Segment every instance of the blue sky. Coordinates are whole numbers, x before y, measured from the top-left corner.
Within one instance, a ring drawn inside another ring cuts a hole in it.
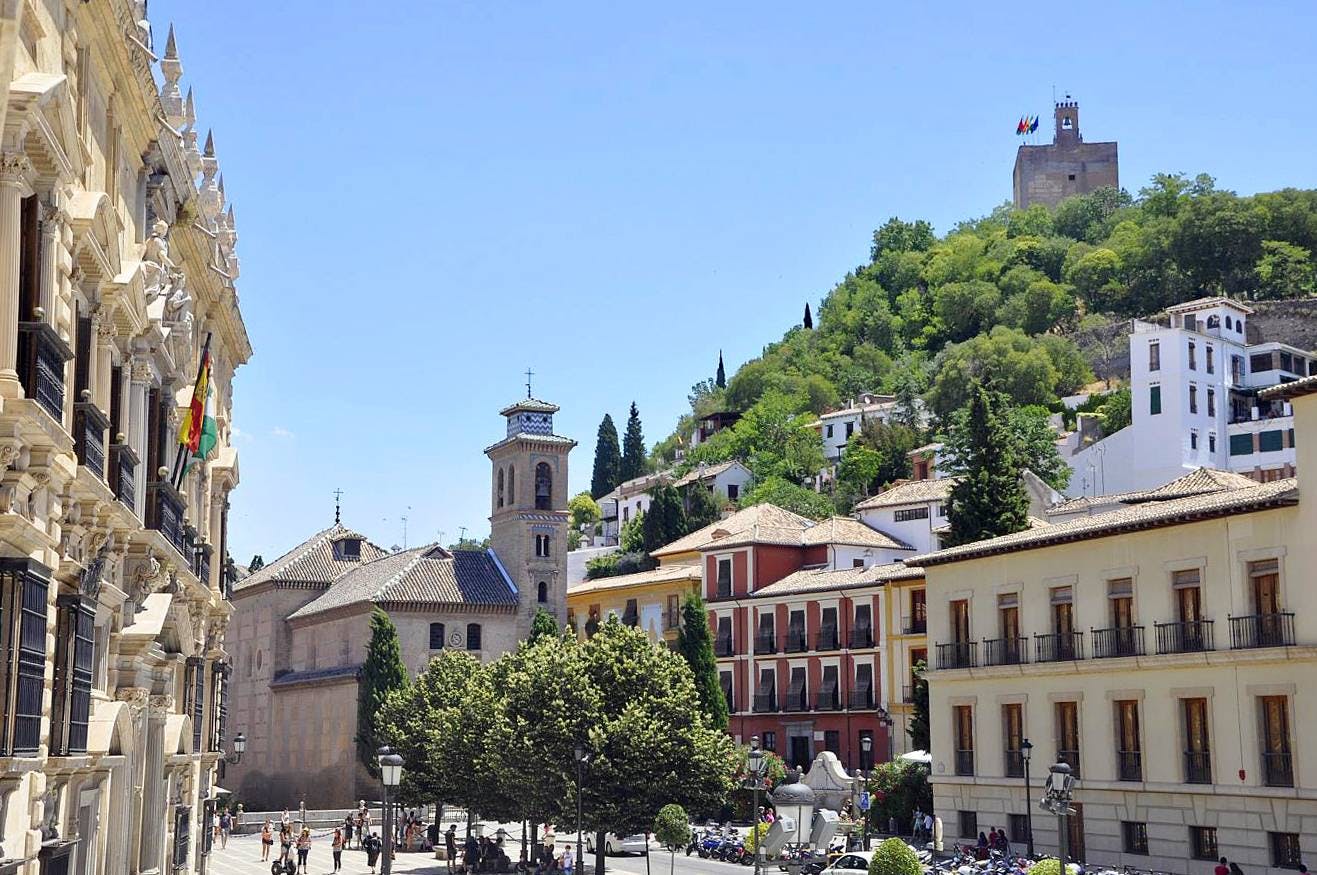
[[[343,489],[344,520],[384,545],[401,543],[404,514],[411,544],[488,530],[488,468],[481,450],[501,436],[500,407],[522,394],[526,366],[535,369],[535,394],[561,404],[557,430],[582,442],[571,458],[573,490],[588,486],[596,426],[605,411],[621,424],[630,400],[638,402],[650,443],[670,431],[692,383],[712,375],[720,347],[731,371],[794,323],[847,269],[866,260],[871,231],[890,216],[930,219],[940,230],[1008,200],[1018,116],[1038,112],[1048,127],[1053,86],[1078,98],[1087,140],[1119,140],[1122,184],[1135,192],[1155,171],[1211,172],[1220,186],[1244,192],[1317,185],[1312,152],[1317,61],[1310,42],[1317,16],[1311,4],[1143,3],[1112,3],[1084,12],[1051,3],[982,4],[798,3],[354,2],[152,0],[159,49],[171,18],[203,130],[210,126],[238,220],[242,307],[256,355],[238,374],[235,398],[242,485],[233,497],[232,552],[241,563],[260,552],[269,560],[333,519],[333,489]]]

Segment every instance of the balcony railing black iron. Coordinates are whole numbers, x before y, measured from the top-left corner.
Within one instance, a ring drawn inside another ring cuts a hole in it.
[[[839,692],[834,689],[831,693],[820,691],[816,698],[816,710],[823,711],[834,711],[841,710],[841,697]]]
[[[913,703],[914,700],[913,685],[904,685],[902,689],[902,703]]]
[[[74,406],[73,426],[74,430],[75,452],[79,464],[85,467],[98,479],[105,480],[106,462],[106,448],[105,435],[109,425],[108,418],[91,402],[77,402]]]
[[[926,634],[927,628],[927,620],[925,615],[918,615],[910,617],[904,617],[902,623],[902,629],[904,634],[909,635]]]
[[[680,610],[669,610],[665,612],[665,630],[675,630],[680,628],[681,620],[681,615]]]
[[[1143,781],[1141,751],[1135,750],[1117,750],[1117,772],[1119,781]]]
[[[1057,761],[1066,763],[1071,769],[1071,774],[1075,777],[1080,777],[1080,758],[1078,750],[1059,749],[1057,752]]]
[[[1136,626],[1118,627],[1092,630],[1094,658],[1136,657],[1145,655],[1144,637],[1144,628],[1141,624]]]
[[[1035,661],[1039,663],[1079,660],[1084,658],[1083,647],[1083,632],[1073,631],[1035,635]]]
[[[810,710],[809,696],[803,690],[797,693],[788,692],[784,706],[784,710],[790,712],[805,712]]]
[[[822,627],[815,636],[815,650],[820,651],[832,651],[840,648],[840,640],[837,628],[834,626]]]
[[[109,485],[117,499],[130,510],[135,510],[135,472],[138,459],[134,451],[127,444],[115,443],[110,446],[110,472]]]
[[[1022,751],[1018,749],[1006,749],[1004,752],[1004,768],[1006,777],[1020,778],[1024,776],[1024,761]]]
[[[1027,639],[1023,637],[1012,638],[988,639],[984,641],[985,649],[985,666],[1019,665],[1028,662],[1028,652]]]
[[[954,753],[955,774],[959,776],[970,776],[974,775],[974,751],[971,749],[957,749]]]
[[[1294,787],[1292,756],[1289,751],[1282,752],[1263,752],[1263,774],[1265,786],[1273,787]]]
[[[753,711],[760,713],[769,713],[778,711],[776,696],[772,694],[756,694],[754,698]]]
[[[871,688],[866,688],[852,692],[849,701],[851,710],[870,710],[874,708],[874,696]]]
[[[784,652],[790,653],[803,652],[808,651],[809,647],[808,637],[803,629],[789,631],[786,637]]]
[[[1185,782],[1192,784],[1212,784],[1210,751],[1186,751],[1184,755],[1185,769]]]
[[[938,669],[954,669],[977,667],[977,642],[950,642],[937,644]]]
[[[874,644],[873,634],[871,629],[867,627],[857,627],[850,632],[850,647],[854,649],[872,648]]]
[[[1291,646],[1295,644],[1294,620],[1294,612],[1277,612],[1233,617],[1229,618],[1232,649],[1246,649]]]
[[[733,655],[733,644],[730,637],[718,636],[715,640],[715,654],[719,657],[729,657]]]
[[[148,486],[147,527],[159,531],[181,556],[188,557],[190,550],[183,520],[184,503],[182,497],[169,483],[161,481],[152,481]]]
[[[776,641],[772,635],[758,634],[755,639],[755,652],[758,654],[772,654],[777,652]]]
[[[34,400],[57,422],[62,422],[65,396],[64,364],[75,357],[73,351],[58,335],[53,327],[44,321],[18,323],[18,349],[17,362],[20,382],[27,397]]]
[[[196,545],[195,552],[194,573],[203,584],[209,585],[211,561],[211,548],[207,545]]]
[[[1214,620],[1197,620],[1155,624],[1157,654],[1189,653],[1210,651],[1214,649],[1214,634],[1213,630]]]

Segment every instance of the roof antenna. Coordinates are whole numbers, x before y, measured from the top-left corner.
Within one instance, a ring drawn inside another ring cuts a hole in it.
[[[341,517],[341,495],[343,494],[341,489],[336,489],[333,493],[335,500],[335,525],[341,524],[340,515]]]

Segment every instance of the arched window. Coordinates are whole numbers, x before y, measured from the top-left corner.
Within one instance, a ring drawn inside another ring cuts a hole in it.
[[[503,469],[500,467],[497,473],[497,493],[496,508],[503,508],[505,501],[504,497],[505,493],[505,477]]]
[[[466,650],[471,651],[478,651],[482,649],[482,643],[481,639],[482,629],[480,624],[476,623],[469,623],[466,628]]]
[[[1227,314],[1225,321],[1227,330],[1233,330],[1233,321],[1231,316]]]
[[[516,504],[515,480],[515,467],[509,464],[508,469],[508,495],[507,502],[510,507]]]
[[[548,584],[544,581],[540,581],[538,584],[538,603],[547,603],[548,599]]]
[[[552,509],[552,470],[548,463],[542,462],[536,465],[535,474],[535,509],[546,510]]]
[[[546,534],[536,534],[534,537],[534,555],[538,558],[546,558],[551,556],[551,536]]]
[[[444,648],[445,634],[445,628],[443,623],[439,622],[434,622],[429,624],[429,648],[432,650],[438,650]]]

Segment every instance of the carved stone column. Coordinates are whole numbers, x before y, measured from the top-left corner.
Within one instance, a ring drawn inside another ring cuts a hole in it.
[[[147,719],[146,744],[140,843],[139,871],[143,873],[163,871],[164,836],[166,829],[167,778],[165,772],[164,734],[165,718],[169,708],[165,697],[152,697]]]
[[[96,378],[92,386],[96,403],[99,409],[108,416],[111,411],[111,386],[113,374],[112,346],[115,328],[112,320],[106,312],[99,321],[93,341],[95,352],[94,357],[96,365]],[[109,439],[113,441],[115,435],[111,434]]]
[[[56,317],[55,310],[55,302],[58,296],[60,267],[57,255],[57,248],[67,216],[59,207],[52,204],[42,203],[40,254],[41,271],[38,303],[44,314],[44,320],[54,326]]]
[[[30,181],[33,170],[30,160],[21,153],[7,151],[0,155],[0,398],[19,398],[23,393],[17,371],[20,269],[21,201],[31,192]]]
[[[145,518],[146,484],[148,479],[147,464],[148,457],[147,448],[148,407],[149,391],[152,375],[149,362],[144,358],[134,356],[131,363],[131,379],[128,396],[128,443],[140,459],[134,474],[135,502],[134,510],[140,520]]]

